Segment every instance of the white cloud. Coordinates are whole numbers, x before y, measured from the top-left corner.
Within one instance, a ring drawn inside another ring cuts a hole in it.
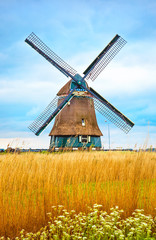
[[[38,114],[39,110],[40,110],[39,107],[33,107],[30,111],[26,113],[26,116],[33,116],[37,114]]]
[[[34,69],[31,73],[31,68],[29,73],[25,72],[21,78],[21,79],[16,78],[16,76],[3,78],[2,76],[1,80],[0,97],[0,101],[4,103],[15,103],[19,102],[37,104],[44,103],[49,104],[49,100],[50,102],[55,96],[59,90],[62,85],[63,82],[60,75],[58,73],[52,72],[50,68],[52,66],[46,66],[42,65],[38,64],[40,65],[35,65],[36,71]],[[64,83],[65,85],[67,77],[65,77]]]
[[[141,66],[130,67],[126,67],[122,65],[118,64],[111,64],[111,66],[106,71],[102,73],[96,81],[95,86],[97,90],[97,88],[101,91],[103,91],[106,95],[111,94],[111,96],[117,96],[121,94],[124,96],[128,95],[133,96],[139,94],[139,95],[149,91],[153,91],[156,86],[156,82],[155,78],[156,74],[156,69],[151,70],[147,67],[142,68]]]

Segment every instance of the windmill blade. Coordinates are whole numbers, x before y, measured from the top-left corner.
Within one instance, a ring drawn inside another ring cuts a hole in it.
[[[58,100],[59,97],[57,95],[52,101],[45,109],[37,118],[28,128],[38,136],[48,125],[53,119],[53,118],[57,116],[62,109],[64,108],[68,101],[72,99],[73,97],[73,93],[77,87],[77,84],[76,86],[65,98],[61,103],[59,106],[57,106]]]
[[[57,55],[45,44],[32,32],[25,40],[26,44],[27,43],[33,48],[40,54],[48,61],[64,74],[65,76],[70,77],[74,77],[74,75],[78,72],[75,70],[69,65],[64,61]]]
[[[38,136],[41,133],[38,133],[38,131],[40,128],[51,115],[55,110],[57,108],[58,98],[59,98],[56,94],[56,96],[51,102],[45,109],[36,119],[34,122],[32,122],[28,128]]]
[[[92,88],[88,89],[87,87],[83,86],[83,88],[84,88],[93,96],[95,109],[98,111],[110,121],[115,124],[115,125],[121,129],[126,133],[128,133],[134,125],[134,123],[130,120],[117,109],[112,105],[105,99],[93,89]]]
[[[98,111],[110,121],[113,123],[122,130],[126,133],[128,133],[134,125],[134,123],[130,120],[117,109],[105,99],[94,90],[91,87],[90,89],[93,95],[94,99],[94,105],[96,110]]]
[[[117,35],[111,40],[111,41],[102,51],[96,58],[83,73],[84,75],[85,73],[84,79],[86,80],[91,79],[93,82],[97,77],[104,69],[108,64],[117,54],[126,43],[126,42],[121,36]]]

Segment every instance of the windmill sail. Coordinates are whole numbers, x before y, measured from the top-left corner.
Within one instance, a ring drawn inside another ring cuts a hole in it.
[[[76,70],[75,70],[63,60],[57,55],[45,44],[32,32],[25,40],[25,42],[26,42],[40,54],[48,61],[64,74],[65,76],[70,77],[74,77],[77,72]]]
[[[36,119],[35,121],[34,119],[34,123],[33,121],[28,128],[37,135],[40,135],[38,134],[37,133],[40,128],[44,123],[52,114],[57,107],[58,97],[57,95],[45,109]]]
[[[93,89],[92,88],[88,89],[87,87],[83,86],[92,96],[94,100],[94,105],[96,110],[98,111],[110,121],[115,124],[118,128],[122,129],[125,133],[128,133],[134,125],[134,123],[130,120],[117,109],[112,105],[105,99]]]
[[[96,58],[83,73],[84,75],[85,73],[84,79],[86,80],[91,79],[93,82],[97,77],[103,70],[108,64],[117,54],[126,43],[126,42],[121,36],[117,35],[111,40],[111,41],[102,51]]]
[[[94,90],[91,87],[90,89],[94,95],[94,105],[96,110],[98,111],[110,121],[115,124],[115,125],[121,129],[126,133],[128,133],[134,125],[134,123],[130,120],[117,109],[112,105],[105,99],[101,96]],[[95,96],[96,94],[96,98]]]
[[[76,87],[65,97],[65,98],[58,107],[57,105],[58,101],[58,96],[55,97],[52,101],[45,109],[37,118],[28,128],[38,136],[48,125],[53,119],[53,118],[57,116],[62,109],[64,108],[68,101],[72,99],[73,97],[73,91],[75,91]]]
[[[120,115],[118,110],[117,112],[110,109],[110,105],[109,108],[107,104],[107,106],[99,101],[98,99],[94,98],[94,103],[95,109],[99,112],[110,121],[115,125],[126,133],[128,133],[134,125],[133,122],[131,125],[129,118],[127,122],[127,119],[121,112]]]

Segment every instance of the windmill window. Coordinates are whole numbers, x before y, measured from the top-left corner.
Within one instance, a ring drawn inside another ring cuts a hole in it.
[[[82,136],[80,134],[79,138],[79,142],[82,142]]]
[[[85,126],[85,119],[82,119],[82,126]]]
[[[86,135],[82,135],[82,141],[83,143],[87,143],[88,141],[88,139]]]

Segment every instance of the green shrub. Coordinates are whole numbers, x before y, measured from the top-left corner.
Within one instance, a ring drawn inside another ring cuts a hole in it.
[[[41,229],[36,233],[26,233],[22,229],[20,237],[17,237],[16,240],[37,239],[43,240],[48,239],[61,240],[78,240],[76,239],[91,240],[95,239],[98,240],[112,240],[110,239],[119,240],[123,239],[128,240],[140,240],[144,239],[149,240],[156,239],[156,225],[155,219],[150,216],[144,215],[144,210],[135,210],[131,217],[124,219],[121,218],[123,211],[118,209],[118,207],[112,208],[111,207],[109,215],[107,212],[100,210],[102,207],[102,205],[94,204],[93,208],[89,208],[89,212],[87,214],[80,212],[77,215],[73,209],[69,212],[60,205],[57,207],[52,207],[52,211],[56,211],[59,216],[52,218],[53,213],[48,213],[49,219],[48,225]]]

